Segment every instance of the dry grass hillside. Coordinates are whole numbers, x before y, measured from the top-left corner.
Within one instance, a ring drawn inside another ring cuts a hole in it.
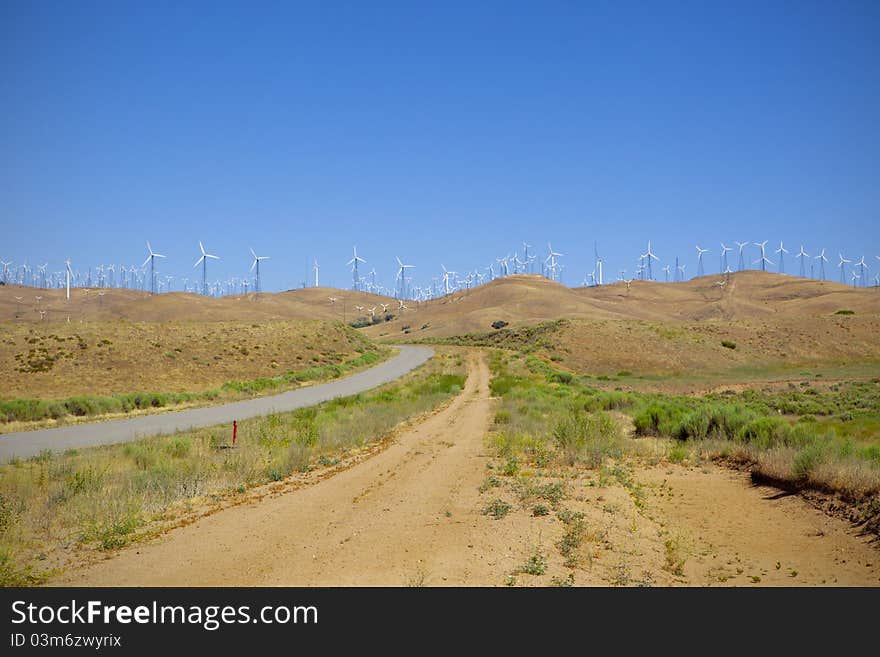
[[[104,395],[135,392],[196,392],[213,389],[229,381],[244,381],[338,363],[354,358],[370,347],[369,342],[358,332],[337,322],[306,321],[238,322],[134,322],[119,320],[102,322],[36,322],[0,324],[0,369],[4,375],[0,399],[28,398],[55,399],[79,395]]]
[[[859,289],[827,281],[819,281],[756,271],[745,271],[726,277],[715,275],[672,284],[634,280],[628,287],[623,281],[603,286],[571,289],[536,275],[515,275],[493,281],[483,286],[419,304],[410,303],[408,310],[391,322],[370,327],[366,332],[373,337],[396,337],[407,331],[410,338],[450,336],[490,330],[493,321],[506,321],[512,327],[529,325],[558,318],[640,320],[671,322],[714,320],[803,319],[832,315],[839,310],[853,310],[858,316],[880,314],[880,288]],[[725,286],[716,285],[724,279]]]
[[[786,318],[691,322],[655,322],[639,320],[559,320],[527,326],[442,338],[425,338],[428,342],[439,341],[478,346],[493,346],[543,357],[570,371],[608,379],[608,385],[682,393],[700,393],[722,388],[751,387],[757,384],[819,379],[823,381],[875,378],[880,370],[880,317],[833,316],[813,318],[810,322]]]
[[[355,306],[359,305],[368,308],[384,303],[391,304],[393,299],[367,293],[329,288],[305,288],[278,293],[251,294],[217,298],[185,293],[165,293],[153,296],[143,292],[124,289],[94,289],[76,288],[71,290],[71,302],[66,302],[64,290],[43,290],[34,288],[13,286],[0,286],[0,321],[41,322],[39,310],[46,310],[43,322],[58,322],[101,321],[120,319],[142,322],[185,321],[260,321],[290,319],[337,321],[352,321],[356,315]],[[337,297],[336,303],[329,302],[329,297]]]

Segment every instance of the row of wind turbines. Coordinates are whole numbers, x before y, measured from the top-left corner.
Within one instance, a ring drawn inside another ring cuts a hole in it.
[[[354,246],[351,258],[345,262],[352,275],[352,289],[376,294],[420,301],[444,296],[459,290],[468,289],[507,275],[539,272],[546,278],[561,282],[565,255],[548,244],[546,256],[539,256],[531,244],[522,241],[521,248],[492,259],[484,266],[459,273],[442,264],[428,284],[416,285],[410,272],[417,267],[395,255],[395,274],[393,287],[386,287],[379,282],[375,268],[363,275],[363,266],[368,262]],[[65,270],[47,273],[48,263],[33,269],[25,263],[13,269],[10,262],[0,260],[2,283],[45,288],[66,288],[68,301],[71,287],[117,287],[137,289],[155,294],[172,290],[173,276],[162,274],[156,266],[167,257],[153,250],[148,240],[146,260],[139,266],[98,265],[94,275],[90,269],[85,273],[72,269],[70,259],[64,260]],[[765,271],[775,267],[778,273],[785,274],[786,254],[799,262],[799,276],[826,280],[825,266],[829,261],[824,247],[812,256],[802,246],[794,255],[782,244],[768,255],[768,239],[761,242],[735,241],[736,248],[720,242],[718,270],[722,275],[755,267]],[[198,241],[199,253],[192,269],[201,268],[201,284],[182,278],[182,291],[218,296],[261,291],[261,265],[269,256],[259,255],[250,247],[251,263],[248,276],[210,282],[208,276],[208,261],[221,258],[207,251],[202,242]],[[619,271],[615,280],[629,283],[633,280],[655,280],[655,268],[662,261],[648,240],[646,252],[639,255],[633,275],[628,277],[626,268]],[[847,283],[847,266],[852,265],[848,277],[854,286],[867,286],[870,268],[864,256],[855,261],[838,252],[840,283]],[[599,286],[609,282],[595,242],[593,268],[583,279],[583,286]],[[664,282],[686,281],[686,264],[677,256],[661,268]],[[706,257],[711,251],[696,244],[696,276],[706,275]],[[320,267],[316,257],[311,267],[312,279],[301,286],[319,286]],[[738,256],[735,270],[730,256],[736,249]],[[759,251],[755,260],[747,251],[753,247]],[[880,286],[880,273],[876,273],[872,284]]]
[[[728,256],[734,249],[721,241],[719,255],[719,273],[726,274],[747,269],[748,256],[744,253],[747,246],[759,247],[760,255],[750,264],[758,265],[762,271],[767,271],[767,267],[777,267],[777,273],[786,275],[785,264],[785,255],[792,255],[782,241],[774,252],[778,258],[778,265],[767,256],[768,239],[761,242],[734,242],[738,250],[737,270],[731,267]],[[807,277],[807,263],[809,263],[809,278],[816,278],[814,269],[818,266],[819,280],[826,280],[825,265],[829,260],[826,255],[826,248],[822,248],[816,255],[811,256],[801,243],[799,251],[794,256],[799,262],[799,276],[803,278]],[[653,280],[651,261],[660,259],[652,252],[650,240],[646,252],[639,257],[639,263],[636,268],[636,278],[643,280]],[[868,273],[869,267],[863,254],[855,263],[850,273],[853,286],[868,286]],[[697,277],[705,275],[703,256],[711,251],[695,244],[697,255]],[[846,265],[854,263],[851,259],[845,257],[842,253],[838,253],[839,259],[837,266],[840,271],[840,282],[846,284]],[[684,280],[685,264],[681,264],[677,256],[672,280],[676,282]],[[665,275],[665,281],[669,283],[671,265],[667,264],[662,269]],[[874,276],[874,285],[880,285],[880,272]],[[622,270],[619,280],[626,280],[625,275],[626,270]],[[879,261],[880,256],[874,256]]]

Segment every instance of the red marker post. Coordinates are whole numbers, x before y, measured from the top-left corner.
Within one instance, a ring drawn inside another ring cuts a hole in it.
[[[234,447],[236,443],[237,433],[237,421],[233,420],[233,425],[232,446]]]

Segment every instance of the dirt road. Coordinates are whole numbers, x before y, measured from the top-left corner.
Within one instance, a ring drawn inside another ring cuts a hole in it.
[[[154,543],[133,547],[111,559],[64,577],[64,583],[84,585],[334,585],[481,584],[499,582],[494,546],[478,536],[485,519],[475,511],[487,459],[483,442],[490,418],[489,370],[481,354],[472,354],[466,388],[451,404],[401,436],[385,450],[357,466],[306,488],[252,505],[231,508],[174,531]]]
[[[601,528],[603,538],[590,549],[594,555],[570,572],[555,548],[565,528],[552,514],[537,518],[513,499],[511,513],[498,521],[480,511],[501,489],[480,493],[491,459],[483,443],[494,411],[488,385],[490,377],[484,354],[474,351],[468,355],[469,375],[464,391],[445,407],[400,433],[386,449],[332,476],[314,479],[314,483],[215,513],[152,542],[130,547],[106,560],[67,573],[51,584],[109,586],[289,585],[496,586],[511,582],[510,577],[537,549],[549,557],[547,573],[537,577],[517,575],[515,585],[544,586],[569,576],[579,585],[635,584],[641,581],[661,585],[878,584],[878,550],[843,521],[827,517],[796,496],[774,499],[773,491],[750,487],[744,476],[713,466],[694,468],[647,466],[637,474],[646,487],[642,505],[637,507],[629,490],[614,483],[597,483],[597,471],[569,472],[567,508],[582,511],[591,528]],[[669,571],[669,537],[681,538],[682,570],[676,574]]]

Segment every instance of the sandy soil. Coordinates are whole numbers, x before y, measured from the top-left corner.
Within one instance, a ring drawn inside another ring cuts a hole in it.
[[[576,569],[568,569],[554,547],[566,528],[553,514],[535,518],[522,504],[498,521],[480,511],[502,488],[479,493],[492,460],[483,444],[495,403],[488,394],[489,371],[483,355],[476,350],[468,355],[470,373],[465,389],[452,403],[399,435],[385,450],[335,475],[262,501],[222,510],[147,544],[133,546],[99,563],[66,574],[51,584],[80,585],[433,585],[497,586],[507,584],[543,586],[572,574],[575,585],[877,585],[880,580],[880,551],[845,522],[830,518],[795,496],[785,496],[772,489],[751,486],[745,476],[716,467],[641,466],[634,469],[643,491],[639,506],[628,488],[612,481],[600,481],[595,470],[568,475],[566,508],[582,511],[596,535]],[[548,555],[548,570],[543,576],[511,575],[537,550]],[[683,563],[679,572],[668,566],[670,539]]]
[[[822,513],[800,497],[769,487],[752,485],[747,474],[714,466],[700,467],[664,466],[641,471],[638,478],[647,483],[652,492],[648,504],[649,513],[662,523],[668,535],[679,539],[685,560],[681,582],[693,585],[731,585],[798,586],[810,585],[853,586],[880,586],[880,553],[870,537],[860,535],[849,523]]]

